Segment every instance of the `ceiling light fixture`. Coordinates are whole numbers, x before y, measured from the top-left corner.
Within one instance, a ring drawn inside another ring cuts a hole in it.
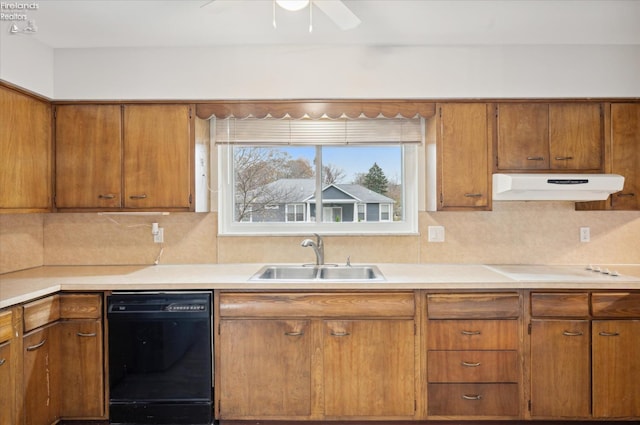
[[[311,33],[313,30],[313,4],[312,0],[273,0],[273,19],[272,23],[274,28],[277,28],[276,17],[276,4],[282,8],[288,11],[300,11],[309,5],[309,32]]]

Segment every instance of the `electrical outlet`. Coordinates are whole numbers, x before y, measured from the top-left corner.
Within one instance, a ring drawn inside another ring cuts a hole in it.
[[[581,227],[580,230],[580,234],[579,232],[581,242],[589,242],[590,240],[590,228],[588,227]]]
[[[445,240],[445,230],[444,226],[428,226],[428,241],[431,242],[444,242]]]
[[[164,229],[162,228],[158,228],[156,233],[153,234],[154,239],[154,243],[164,243]]]

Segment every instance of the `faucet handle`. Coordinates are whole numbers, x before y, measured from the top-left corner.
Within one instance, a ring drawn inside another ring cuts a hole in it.
[[[347,256],[346,262],[346,266],[348,267],[352,267],[351,266],[350,256]]]

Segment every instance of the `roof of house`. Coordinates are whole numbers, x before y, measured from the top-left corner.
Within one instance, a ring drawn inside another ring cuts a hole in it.
[[[314,202],[315,194],[315,179],[280,179],[267,185],[268,189],[270,193],[281,193],[283,201],[288,203],[297,202]],[[358,202],[367,203],[396,203],[393,199],[378,193],[358,184],[328,184],[323,189],[323,193],[327,193],[330,188],[334,188],[343,193],[348,197],[353,199]],[[335,199],[330,197],[323,197],[324,201]],[[338,198],[342,200],[345,198]]]

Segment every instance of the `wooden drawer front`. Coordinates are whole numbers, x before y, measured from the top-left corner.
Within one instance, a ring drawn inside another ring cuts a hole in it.
[[[12,338],[13,334],[12,327],[12,322],[13,318],[12,311],[4,311],[0,313],[0,343],[4,342]]]
[[[519,393],[517,384],[428,384],[428,415],[433,416],[519,416]]]
[[[518,363],[518,353],[514,351],[428,351],[428,380],[433,383],[440,382],[464,383],[479,382],[515,383],[519,382]]]
[[[24,332],[29,332],[29,331],[57,320],[60,318],[60,299],[59,295],[55,295],[32,302],[24,305]]]
[[[520,299],[518,293],[489,293],[485,294],[431,294],[427,296],[428,317],[431,319],[466,319],[517,318],[520,314]]]
[[[226,293],[220,295],[220,316],[225,317],[366,317],[414,317],[415,309],[414,295],[411,291],[407,293],[360,293],[354,294],[280,293],[259,294],[249,293]]]
[[[531,315],[539,317],[589,317],[589,310],[588,293],[533,293],[531,296]]]
[[[640,317],[640,293],[593,293],[591,301],[592,307],[592,313],[594,317]]]
[[[429,350],[517,350],[519,346],[518,320],[433,320],[428,322],[427,341]]]
[[[101,298],[99,294],[62,294],[60,297],[60,317],[64,319],[96,319],[101,318],[102,314],[101,303]]]

